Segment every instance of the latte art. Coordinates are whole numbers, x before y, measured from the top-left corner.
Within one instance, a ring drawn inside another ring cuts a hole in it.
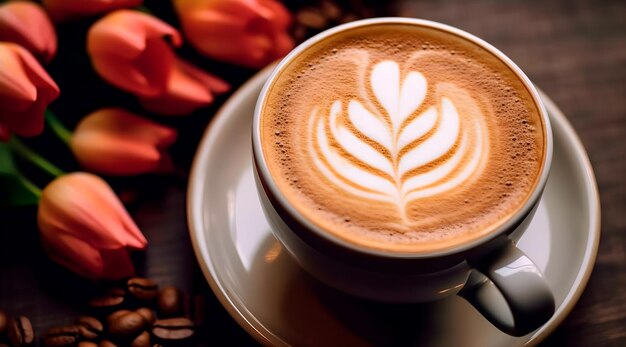
[[[264,164],[273,184],[291,210],[330,236],[365,247],[394,252],[417,252],[446,249],[489,234],[510,218],[527,200],[537,183],[545,153],[544,126],[534,99],[516,74],[503,62],[475,44],[445,32],[410,25],[394,24],[361,27],[342,32],[315,43],[280,67],[266,91],[259,108],[259,135]]]
[[[345,105],[340,100],[334,101],[330,107],[315,107],[310,116],[308,152],[314,160],[315,168],[334,184],[359,197],[392,203],[397,206],[400,217],[407,223],[406,206],[409,201],[439,194],[453,188],[471,178],[479,170],[488,150],[487,132],[482,117],[463,120],[452,100],[443,96],[436,105],[422,105],[428,90],[428,82],[420,72],[410,71],[403,80],[398,65],[395,61],[382,61],[373,67],[369,81],[375,100],[368,100],[369,94],[361,95],[364,101],[351,100]]]

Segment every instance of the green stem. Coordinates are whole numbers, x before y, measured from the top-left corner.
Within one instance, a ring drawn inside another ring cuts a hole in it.
[[[54,114],[50,109],[46,109],[45,114],[45,118],[47,122],[53,131],[68,147],[72,136],[72,132],[67,129],[62,123]]]
[[[41,197],[42,193],[41,189],[38,187],[25,177],[20,174],[16,176],[22,185],[32,193],[39,198]]]
[[[54,177],[58,177],[66,173],[60,169],[40,155],[38,154],[28,147],[20,140],[14,135],[9,142],[9,146],[13,151],[48,173]]]

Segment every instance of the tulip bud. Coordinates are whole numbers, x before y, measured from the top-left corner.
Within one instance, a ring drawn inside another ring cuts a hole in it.
[[[53,58],[56,53],[57,45],[56,33],[52,23],[43,8],[39,5],[33,2],[19,1],[11,1],[0,5],[0,41],[6,41],[16,43],[27,49],[35,56],[45,62],[49,62]]]
[[[118,10],[107,15],[98,21],[90,28],[87,38],[87,49],[95,69],[100,76],[114,86],[141,97],[155,97],[163,93],[167,87],[167,83],[174,65],[174,53],[170,44],[176,47],[182,45],[182,40],[178,31],[164,22],[152,16],[137,11],[125,10]]]
[[[0,42],[0,133],[6,134],[13,132],[22,136],[36,136],[44,129],[44,111],[50,103],[59,96],[59,88],[37,61],[27,50],[17,44]]]
[[[118,9],[135,7],[142,4],[142,0],[43,0],[43,4],[48,10],[52,18],[56,21],[62,21],[75,19],[106,13]]]
[[[128,250],[140,250],[145,248],[148,243],[108,184],[99,177],[88,173],[77,172],[61,176],[50,183],[43,190],[39,206],[37,219],[41,234],[41,241],[44,249],[53,260],[72,271],[84,277],[92,279],[119,279],[134,275],[134,269]]]
[[[256,68],[261,67],[285,55],[294,47],[294,42],[287,32],[291,22],[291,15],[282,4],[274,0],[216,0],[210,1],[188,0],[174,0],[173,3],[178,14],[185,37],[199,52],[211,58],[245,66]]]
[[[165,152],[166,148],[173,144],[177,135],[176,130],[143,118],[121,109],[113,108],[105,108],[92,113],[82,119],[76,128],[70,142],[70,146],[79,163],[88,170],[99,173],[114,175],[132,175],[153,172],[165,172],[172,171],[173,165],[170,156]]]
[[[192,112],[199,108],[209,105],[214,99],[214,94],[221,94],[226,92],[231,88],[226,82],[178,58],[175,58],[175,64],[167,83],[167,87],[163,94],[156,97],[148,98],[141,98],[141,103],[145,109],[158,113],[166,115],[184,115]]]

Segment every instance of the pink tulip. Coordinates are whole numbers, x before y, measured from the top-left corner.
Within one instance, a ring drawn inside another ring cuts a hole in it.
[[[53,260],[79,275],[92,279],[119,279],[133,275],[134,269],[128,250],[140,250],[145,248],[148,243],[115,194],[106,182],[93,174],[78,172],[62,176],[51,182],[43,191],[39,206],[37,219],[41,234],[41,241],[45,250]]]
[[[164,38],[169,38],[173,46],[180,46],[182,42],[178,31],[156,18],[138,11],[120,10],[108,15],[93,25],[88,34],[88,48],[94,67],[101,77],[117,87],[138,96],[145,108],[154,112],[167,115],[183,115],[210,104],[214,100],[214,95],[226,92],[230,87],[227,83],[175,56],[173,49]]]
[[[173,144],[177,136],[176,130],[143,118],[121,109],[111,108],[105,108],[92,113],[84,118],[76,128],[70,142],[70,146],[79,163],[88,170],[100,173],[114,175],[132,175],[153,172],[166,172],[174,170],[170,156],[165,152],[166,148]]]
[[[105,13],[118,9],[135,7],[141,5],[143,1],[141,0],[43,0],[43,4],[48,10],[52,18],[56,21],[60,21],[76,19]]]
[[[175,58],[175,65],[168,81],[166,91],[162,94],[156,97],[148,98],[141,98],[141,102],[145,109],[158,113],[166,115],[184,115],[192,112],[199,108],[209,105],[214,100],[214,94],[221,94],[226,92],[231,88],[226,82],[198,68],[193,65],[178,58]]]
[[[208,57],[249,67],[261,67],[283,56],[293,48],[294,42],[287,32],[291,22],[291,16],[285,7],[279,2],[275,0],[174,0],[173,2],[179,17],[184,34],[191,44],[200,52]]]
[[[44,111],[49,104],[59,96],[59,88],[37,61],[27,50],[16,44],[4,42],[0,42],[0,134],[5,134],[0,137],[7,138],[10,131],[22,136],[36,136],[44,129]]]
[[[125,10],[118,10],[107,15],[95,23],[88,32],[87,43],[87,49],[95,69],[100,76],[114,86],[141,97],[155,97],[161,94],[166,90],[171,71],[174,67],[174,54],[171,45],[178,47],[183,43],[178,31],[166,23],[152,16],[137,11]]]
[[[0,5],[0,41],[6,41],[16,43],[27,49],[34,55],[43,61],[48,62],[56,55],[57,45],[56,33],[53,25],[45,11],[41,6],[33,2],[21,1],[10,1]]]

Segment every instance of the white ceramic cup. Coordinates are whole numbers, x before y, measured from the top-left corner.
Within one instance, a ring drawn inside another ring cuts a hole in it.
[[[320,281],[347,293],[369,299],[395,303],[432,301],[456,294],[466,299],[493,324],[506,333],[517,336],[525,335],[547,322],[554,312],[554,297],[540,270],[515,244],[531,220],[537,207],[547,179],[552,157],[552,135],[547,113],[534,86],[519,68],[499,50],[471,34],[450,26],[430,21],[405,18],[375,18],[344,24],[319,34],[298,46],[279,63],[267,81],[258,99],[253,121],[252,138],[256,181],[263,209],[275,235],[300,265]],[[261,147],[260,118],[268,92],[276,77],[294,58],[310,47],[336,33],[359,27],[380,25],[386,23],[397,23],[426,27],[457,36],[476,44],[499,59],[510,68],[529,91],[543,119],[546,150],[539,180],[526,203],[501,227],[481,238],[444,251],[412,253],[400,253],[369,249],[340,239],[321,229],[305,218],[289,203],[272,178]]]

